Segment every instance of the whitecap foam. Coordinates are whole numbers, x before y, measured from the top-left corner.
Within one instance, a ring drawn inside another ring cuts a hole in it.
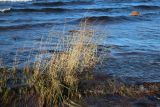
[[[4,9],[0,9],[0,13],[1,11],[3,13],[11,10],[11,8],[6,8]]]
[[[24,2],[31,1],[33,0],[0,0],[0,2]]]

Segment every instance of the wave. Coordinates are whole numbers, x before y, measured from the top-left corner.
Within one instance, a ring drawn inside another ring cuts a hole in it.
[[[33,27],[40,27],[44,26],[42,27],[53,25],[53,23],[49,22],[47,23],[42,23],[28,24],[15,25],[7,26],[0,26],[0,31],[11,30],[25,29],[31,29]]]
[[[144,9],[148,10],[153,9],[160,9],[160,6],[156,6],[148,5],[139,5],[137,6],[132,6],[135,8],[140,9]]]
[[[103,7],[103,8],[82,8],[82,9],[79,9],[79,10],[85,10],[87,13],[88,11],[97,11],[97,12],[110,12],[111,11],[117,10],[118,11],[128,10],[129,8],[128,7]],[[78,10],[78,9],[77,9]]]
[[[99,22],[97,23],[101,22],[99,23],[103,22],[112,23],[125,22],[123,21],[137,20],[133,18],[133,20],[131,17],[127,16],[90,16],[86,17],[77,19],[76,18],[73,22],[71,21],[67,23],[74,23],[86,20],[89,22],[93,22],[94,23]],[[9,30],[25,29],[29,29],[33,27],[39,27],[50,26],[50,25],[52,26],[54,24],[61,24],[59,23],[48,22],[44,23],[46,22],[42,23],[28,24],[13,25],[9,26],[0,26],[0,31]]]
[[[106,24],[105,22],[113,24],[114,23],[121,23],[130,21],[135,22],[142,21],[146,21],[150,20],[147,16],[146,18],[146,14],[144,14],[142,15],[137,17],[133,17],[128,15],[129,16],[90,16],[78,19],[76,20],[79,21],[83,21],[81,22],[85,21],[93,23],[97,23],[101,24],[105,23]],[[154,14],[156,13],[151,13]]]
[[[99,12],[108,12],[108,11],[112,11],[113,9],[116,9],[116,8],[82,8],[82,9],[77,9],[77,10],[82,10],[88,12],[88,11],[99,11]],[[118,8],[117,9],[118,9]]]
[[[131,20],[131,18],[127,16],[88,16],[90,17],[85,17],[77,20],[82,21],[87,20],[89,22],[112,22],[110,23],[119,22],[127,21]]]
[[[5,9],[0,9],[0,12],[4,13],[11,12],[59,12],[70,11],[70,9],[60,8],[42,8],[38,9],[34,8],[22,8],[18,9],[12,8],[7,8]]]
[[[91,4],[94,2],[90,0],[91,1],[72,1],[68,2],[70,1],[66,2],[60,2],[62,1],[53,2],[34,2],[33,5],[42,6],[56,6],[69,5],[79,4],[82,5],[87,4]]]
[[[151,12],[143,14],[143,16],[152,17],[158,15],[160,15],[160,12]]]
[[[75,9],[71,9],[58,7],[56,8],[12,8],[0,9],[0,12],[4,13],[7,12],[58,12],[73,11],[87,11],[85,12],[90,11],[100,11],[104,12],[105,11],[106,12],[111,11],[115,9],[120,9],[118,10],[125,9],[127,8],[91,8],[89,9],[85,8]]]
[[[11,8],[6,8],[4,9],[0,9],[1,14],[2,13],[7,12],[11,10]]]
[[[26,2],[31,1],[33,0],[0,0],[0,2]]]
[[[65,5],[65,3],[63,2],[37,2],[33,3],[33,5],[40,6],[53,6],[51,5],[60,6]]]

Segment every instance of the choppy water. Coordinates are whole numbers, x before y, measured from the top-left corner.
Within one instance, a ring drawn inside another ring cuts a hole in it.
[[[68,26],[76,24],[85,17],[88,17],[90,22],[95,26],[107,32],[106,39],[105,37],[103,41],[103,45],[110,46],[110,56],[109,60],[104,63],[103,71],[113,75],[116,75],[122,77],[131,77],[140,78],[145,81],[160,81],[160,16],[160,0],[0,0],[0,54],[6,64],[12,64],[13,60],[16,55],[20,58],[20,63],[24,62],[30,53],[32,48],[38,47],[42,37],[45,38],[50,32],[54,32],[51,30],[56,27],[58,29],[63,29],[66,22]],[[131,11],[139,11],[141,16],[134,17],[130,16]],[[23,50],[22,53],[18,51],[16,50]],[[44,50],[50,50],[45,48]]]

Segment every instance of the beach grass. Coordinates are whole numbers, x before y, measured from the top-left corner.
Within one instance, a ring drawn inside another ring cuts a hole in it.
[[[69,99],[73,99],[80,98],[80,94],[78,88],[80,80],[85,78],[89,78],[88,74],[90,73],[100,58],[97,55],[97,46],[95,42],[96,38],[94,38],[96,32],[92,29],[88,29],[88,26],[86,22],[81,23],[79,29],[70,31],[69,35],[61,37],[56,47],[58,49],[64,49],[60,52],[53,52],[50,56],[50,58],[46,60],[39,55],[36,56],[36,60],[32,66],[28,64],[25,65],[22,71],[18,70],[16,66],[9,70],[1,69],[0,87],[1,91],[1,105],[8,106],[14,104],[14,106],[19,106],[21,105],[28,106],[34,102],[36,96],[37,101],[35,101],[36,106],[55,106],[55,105],[59,106],[63,106],[63,102]],[[11,86],[8,86],[8,82],[11,82]],[[19,74],[17,73],[22,72]]]

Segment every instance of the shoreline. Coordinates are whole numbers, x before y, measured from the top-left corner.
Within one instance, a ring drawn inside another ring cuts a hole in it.
[[[91,107],[89,106],[98,107],[103,107],[104,105],[108,107],[119,105],[117,106],[122,107],[125,105],[125,107],[131,107],[131,106],[135,107],[140,106],[140,107],[147,106],[151,107],[149,106],[157,107],[160,105],[159,100],[160,102],[160,82],[146,83],[148,82],[136,84],[130,84],[130,85],[123,83],[123,82],[105,74],[101,73],[97,72],[99,73],[93,73],[89,74],[90,78],[86,79],[83,78],[84,75],[80,75],[83,76],[78,85],[78,91],[77,95],[71,96],[71,98],[63,102],[62,106],[68,107],[72,106],[77,105],[76,107],[84,107],[82,106]],[[38,105],[38,107],[44,107],[45,105],[44,101],[43,101],[37,93],[35,89],[30,86],[25,85],[19,86],[18,85],[15,87],[13,87],[8,90],[12,91],[10,93],[12,97],[13,98],[16,99],[20,97],[22,101],[22,103],[25,98],[30,98],[30,99],[26,105],[34,106],[34,104]],[[18,90],[22,90],[27,88],[28,92],[26,96],[26,94],[23,95],[22,93],[20,94]],[[9,102],[9,105],[6,106],[10,107],[11,106],[14,101],[12,98],[12,100],[13,102]],[[0,93],[1,97],[2,98],[3,93]],[[2,106],[4,104],[0,103],[1,107]],[[14,94],[15,91],[18,94]],[[2,102],[2,99],[0,99],[0,102]],[[21,105],[21,102],[18,103]],[[34,103],[32,101],[33,99]]]

